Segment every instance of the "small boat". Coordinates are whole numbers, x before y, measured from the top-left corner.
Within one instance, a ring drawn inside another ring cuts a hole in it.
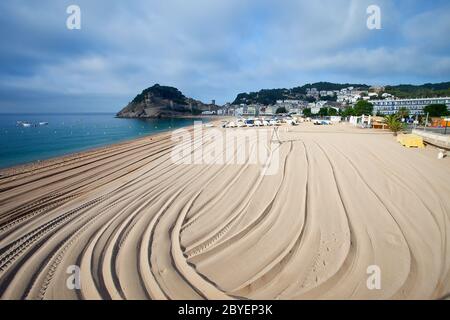
[[[16,122],[18,126],[27,127],[31,127],[32,125],[32,123],[24,121],[18,121]]]
[[[49,124],[48,122],[39,122],[40,127],[41,126],[45,126]]]

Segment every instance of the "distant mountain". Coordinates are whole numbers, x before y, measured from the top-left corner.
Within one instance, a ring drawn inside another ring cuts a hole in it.
[[[399,98],[416,98],[427,97],[425,98],[450,96],[450,82],[444,82],[440,83],[435,84],[429,83],[422,85],[409,85],[385,86],[385,92],[392,94]]]
[[[368,90],[370,86],[363,84],[341,84],[326,82],[318,82],[288,89],[284,88],[280,89],[264,89],[257,92],[243,93],[238,94],[233,104],[252,104],[257,103],[267,105],[274,104],[278,100],[285,100],[294,99],[292,100],[304,99],[306,94],[307,89],[314,88],[320,91],[327,91],[340,90],[344,88],[351,87],[360,88],[364,90]]]
[[[155,85],[144,90],[139,94],[125,107],[117,114],[117,117],[128,118],[153,118],[178,116],[197,115],[206,110],[215,110],[216,106],[209,105],[205,104],[200,101],[184,96],[177,88],[155,84]]]

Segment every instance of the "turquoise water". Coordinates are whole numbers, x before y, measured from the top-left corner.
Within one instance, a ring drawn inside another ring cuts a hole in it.
[[[56,115],[40,114],[26,115],[0,114],[0,168],[8,167],[38,160],[42,160],[50,158],[131,139],[190,125],[197,119],[116,119],[113,114],[60,114]],[[48,122],[48,126],[25,127],[17,126],[16,121],[27,121],[33,123]]]

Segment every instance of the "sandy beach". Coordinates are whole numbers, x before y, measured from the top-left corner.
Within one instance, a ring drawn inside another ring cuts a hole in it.
[[[319,126],[306,123],[278,131],[280,169],[274,175],[262,175],[259,167],[249,161],[239,164],[177,164],[170,159],[174,144],[170,132],[39,163],[0,171],[0,299],[426,299],[438,299],[450,292],[450,157],[438,161],[436,148],[408,149],[400,145],[390,133],[356,128],[346,124]],[[75,290],[67,285],[71,266],[79,267],[81,289]],[[372,265],[380,270],[380,288],[370,289],[367,283]],[[261,130],[256,128],[222,130]]]

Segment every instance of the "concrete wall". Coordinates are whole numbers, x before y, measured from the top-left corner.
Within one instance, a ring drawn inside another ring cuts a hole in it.
[[[423,141],[428,142],[434,145],[446,148],[450,148],[450,135],[444,135],[436,133],[429,132],[421,130],[414,129],[412,133],[420,136],[425,140]]]

